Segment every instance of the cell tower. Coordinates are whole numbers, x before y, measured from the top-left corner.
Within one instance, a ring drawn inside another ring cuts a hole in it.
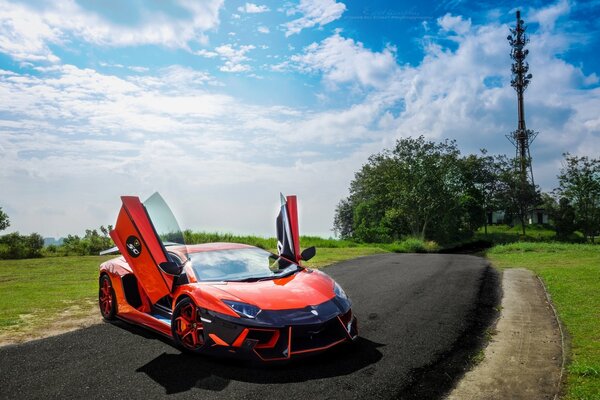
[[[529,52],[525,47],[529,40],[525,32],[527,28],[520,16],[520,11],[516,11],[516,25],[514,29],[510,29],[511,34],[507,38],[511,47],[511,57],[514,61],[511,68],[512,72],[512,76],[511,85],[517,93],[518,103],[518,128],[506,136],[509,140],[516,148],[516,158],[519,164],[519,170],[522,182],[524,185],[528,182],[534,185],[533,174],[530,151],[530,145],[539,133],[526,128],[524,108],[523,95],[532,78],[532,74],[528,73],[529,69],[529,65],[525,60]]]

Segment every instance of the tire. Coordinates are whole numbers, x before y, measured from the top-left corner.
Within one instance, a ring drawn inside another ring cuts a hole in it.
[[[178,302],[173,313],[172,321],[171,325],[172,335],[177,346],[184,351],[192,353],[200,353],[205,346],[205,342],[203,325],[198,312],[198,308],[192,300],[187,297]]]
[[[110,279],[108,275],[103,275],[100,279],[99,286],[99,302],[100,312],[103,318],[108,321],[111,321],[115,319],[117,309],[116,298],[114,290]]]

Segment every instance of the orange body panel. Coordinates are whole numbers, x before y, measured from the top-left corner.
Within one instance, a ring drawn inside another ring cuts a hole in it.
[[[332,299],[335,295],[333,291],[333,281],[326,275],[318,271],[310,271],[304,270],[286,278],[256,282],[246,282],[200,283],[204,291],[208,291],[216,297],[240,301],[254,305],[264,310],[281,310],[302,308],[313,305],[317,305]]]
[[[123,205],[119,213],[115,229],[110,232],[111,237],[132,269],[149,298],[151,303],[155,303],[161,298],[171,293],[174,277],[159,270],[158,264],[168,261],[166,255],[143,206],[137,197],[122,196]],[[138,244],[131,250],[132,243],[127,243],[133,240],[139,240]]]
[[[299,234],[298,217],[297,198],[294,194],[286,197],[286,205],[288,212],[289,219],[292,238],[294,250],[294,254],[296,255],[296,259],[291,261],[293,261],[296,263],[301,263],[300,248]]]
[[[101,274],[105,273],[110,277],[117,301],[117,316],[128,321],[145,326],[167,336],[171,337],[171,329],[170,325],[158,320],[146,312],[136,309],[127,302],[121,278],[124,275],[132,272],[123,265],[127,265],[122,257],[121,258],[108,261],[102,265]],[[144,293],[140,293],[143,303]]]

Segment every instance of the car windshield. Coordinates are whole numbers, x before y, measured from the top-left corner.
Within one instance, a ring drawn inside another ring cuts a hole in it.
[[[246,248],[242,249],[234,249],[193,253],[189,254],[192,264],[193,271],[198,281],[252,281],[273,279],[291,275],[299,269],[298,265],[261,249],[255,248]]]

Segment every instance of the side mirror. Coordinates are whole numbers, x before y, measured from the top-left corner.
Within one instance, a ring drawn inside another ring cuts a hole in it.
[[[301,259],[305,261],[307,261],[314,257],[316,254],[316,249],[314,246],[310,246],[312,247],[307,248],[301,252]]]
[[[183,267],[174,262],[170,261],[166,262],[164,262],[159,264],[160,269],[166,273],[172,275],[180,275],[182,271]]]

